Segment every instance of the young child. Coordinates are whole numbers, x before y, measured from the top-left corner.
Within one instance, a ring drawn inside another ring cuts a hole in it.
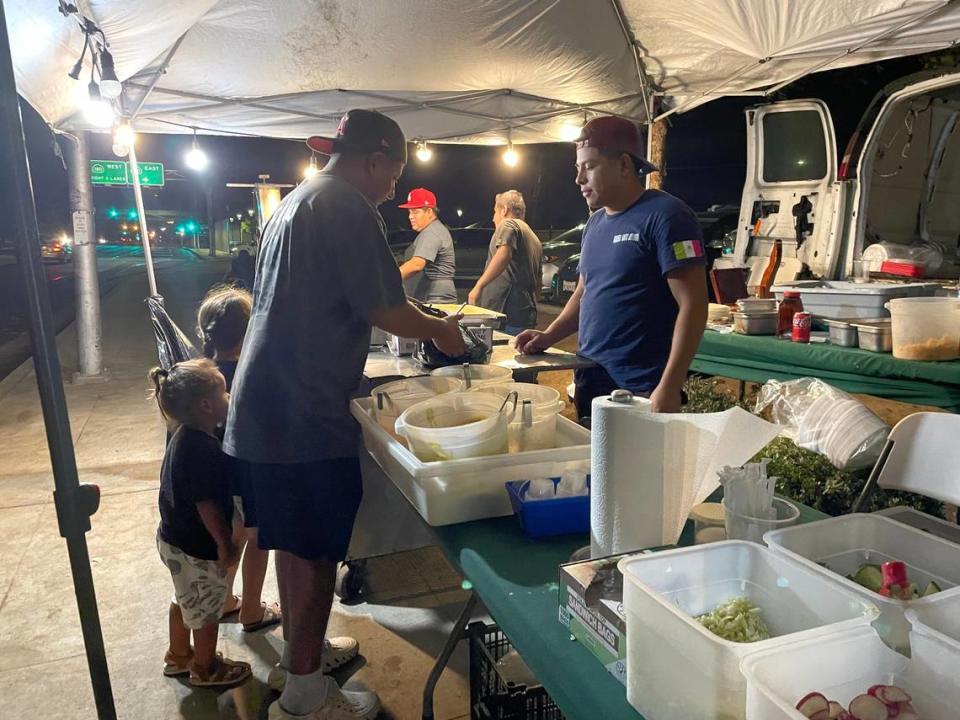
[[[162,466],[159,501],[161,519],[157,534],[158,551],[173,580],[176,597],[169,610],[169,647],[165,657],[164,676],[188,675],[194,687],[234,686],[251,677],[250,664],[225,659],[216,652],[220,617],[227,591],[226,568],[238,560],[238,551],[231,538],[232,502],[217,430],[226,418],[229,399],[224,378],[213,362],[206,358],[177,363],[168,371],[157,367],[150,372],[155,396],[163,416],[176,429],[167,447]],[[192,630],[194,646],[189,645]]]
[[[235,506],[233,539],[243,553],[242,568],[243,592],[241,598],[233,594],[233,586],[238,568],[236,564],[227,570],[227,594],[223,612],[225,618],[239,612],[239,620],[245,632],[252,632],[275,625],[283,620],[277,603],[268,606],[260,601],[268,563],[268,552],[259,548],[257,542],[257,523],[251,488],[244,480],[243,467],[227,456],[227,466]],[[198,312],[197,330],[203,344],[204,355],[213,360],[224,377],[229,392],[238,362],[251,312],[252,296],[244,289],[231,286],[217,286],[210,290],[203,300]]]

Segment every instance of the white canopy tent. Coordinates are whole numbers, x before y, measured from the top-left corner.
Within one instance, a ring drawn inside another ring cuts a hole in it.
[[[352,107],[377,108],[396,118],[411,139],[484,144],[562,140],[590,114],[617,113],[645,123],[655,96],[663,113],[684,110],[724,95],[767,93],[808,73],[948,47],[960,39],[960,3],[953,0],[404,0],[84,0],[76,5],[103,30],[125,88],[117,110],[135,120],[139,132],[201,132],[294,138],[333,132],[343,111]],[[66,75],[83,48],[83,35],[76,21],[59,14],[56,0],[6,0],[18,90],[54,128],[72,131],[86,128],[79,110],[86,95],[87,68],[76,82]]]

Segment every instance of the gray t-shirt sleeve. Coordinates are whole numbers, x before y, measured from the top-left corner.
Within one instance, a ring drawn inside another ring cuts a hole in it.
[[[341,240],[333,245],[335,271],[351,308],[361,317],[368,318],[371,312],[400,305],[407,301],[398,268],[387,243],[384,223],[379,213],[371,207],[360,207],[357,212],[339,216],[344,221],[328,231]]]
[[[444,239],[440,227],[439,221],[435,219],[432,223],[419,233],[414,244],[412,256],[422,258],[428,262],[435,262],[440,251]]]
[[[494,248],[505,246],[509,247],[514,253],[518,249],[521,233],[519,227],[508,219],[502,223],[496,230],[494,236]]]

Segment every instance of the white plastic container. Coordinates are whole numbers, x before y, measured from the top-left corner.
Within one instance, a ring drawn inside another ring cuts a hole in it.
[[[460,460],[425,463],[418,459],[409,449],[379,426],[373,414],[373,398],[361,398],[351,401],[351,412],[361,426],[365,446],[380,467],[429,525],[438,526],[487,518],[513,515],[513,510],[503,484],[509,481],[551,476],[568,468],[590,462],[590,431],[563,417],[558,418],[555,447],[551,449]]]
[[[886,302],[893,298],[931,296],[940,288],[936,283],[886,283],[882,282],[858,283],[847,281],[831,281],[809,280],[774,286],[770,289],[775,295],[778,301],[783,299],[783,293],[788,290],[796,290],[801,292],[801,298],[805,311],[821,317],[850,319],[859,318],[877,318],[886,317],[888,313],[884,308]]]
[[[502,400],[494,396],[461,392],[447,394],[412,405],[400,415],[395,424],[396,433],[405,438],[411,451],[422,461],[427,462],[472,458],[506,453],[508,448],[508,426],[516,413],[516,405],[511,401]]]
[[[394,435],[396,420],[404,411],[413,405],[445,393],[456,392],[462,389],[463,382],[454,378],[424,376],[399,380],[378,386],[370,393],[374,401],[374,412],[379,424],[390,433]]]
[[[911,626],[910,641],[912,655],[926,657],[932,666],[952,671],[955,679],[960,671],[960,665],[956,659],[960,657],[960,594],[949,595],[939,594],[930,597],[930,602],[914,606],[907,610],[905,615]],[[949,662],[951,655],[954,659],[952,670]]]
[[[431,373],[432,376],[445,377],[452,377],[465,381],[465,391],[484,386],[513,382],[513,370],[496,365],[469,365],[465,368],[461,364],[434,369]]]
[[[470,391],[494,395],[502,401],[512,392],[516,392],[518,396],[517,411],[508,428],[508,447],[510,453],[553,447],[556,433],[556,418],[566,405],[560,399],[560,393],[552,387],[537,384],[509,382],[500,384],[477,387]],[[530,400],[532,414],[530,426],[524,425],[522,406],[525,400]]]
[[[957,717],[957,709],[960,705],[960,684],[944,676],[929,673],[930,661],[921,654],[909,660],[887,647],[872,630],[859,628],[750,655],[740,665],[747,682],[746,705],[746,720],[806,720],[805,716],[795,709],[796,703],[810,692],[817,692],[847,708],[852,699],[877,684],[895,685],[912,695],[912,703],[923,720],[951,720]],[[955,668],[960,666],[960,654],[954,652],[949,658]]]
[[[945,361],[960,358],[960,297],[923,297],[919,298],[904,298],[892,300],[884,305],[891,313],[892,323],[893,356],[900,359],[928,361]]]
[[[920,608],[949,596],[960,594],[960,548],[955,544],[877,514],[852,514],[809,523],[767,533],[763,538],[771,549],[799,560],[815,571],[833,579],[876,605],[881,613],[874,626],[880,636],[893,648],[904,653],[909,652],[909,624],[904,615],[908,607]],[[892,559],[906,563],[908,579],[923,590],[932,579],[942,588],[941,593],[907,602],[882,596],[849,579],[864,563],[881,564]]]
[[[744,718],[746,685],[739,669],[742,657],[808,637],[825,637],[842,629],[869,625],[877,613],[876,607],[797,561],[756,544],[740,541],[725,541],[625,558],[617,564],[624,577],[624,605],[627,616],[627,696],[631,705],[646,717],[655,720],[708,720]],[[757,607],[774,637],[754,643],[735,643],[716,636],[694,619],[731,599],[743,595]]]

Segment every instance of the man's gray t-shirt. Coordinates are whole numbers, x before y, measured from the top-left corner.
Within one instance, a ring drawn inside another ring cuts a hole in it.
[[[335,176],[322,174],[300,185],[282,201],[265,228],[258,255],[252,313],[233,385],[223,447],[229,455],[260,464],[291,464],[356,455],[359,429],[349,413],[349,402],[361,379],[368,351],[371,328],[368,318],[373,310],[398,306],[405,302],[399,271],[386,242],[384,222],[374,205],[354,187]]]
[[[416,257],[420,257],[427,261],[424,270],[404,280],[404,287],[408,296],[424,302],[457,302],[457,296],[454,281],[456,263],[453,241],[449,231],[445,225],[438,220],[434,220],[418,234],[415,240],[404,253],[404,262]]]
[[[506,326],[520,328],[534,328],[537,321],[537,300],[541,291],[542,277],[542,246],[540,240],[525,221],[509,217],[499,225],[492,236],[488,251],[487,266],[493,258],[498,248],[505,245],[512,249],[512,258],[506,269],[488,285],[482,289],[480,306],[506,314]]]

